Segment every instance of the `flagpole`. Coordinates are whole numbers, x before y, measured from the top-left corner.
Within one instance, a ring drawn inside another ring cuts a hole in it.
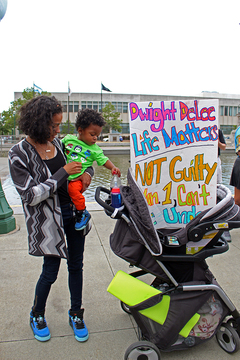
[[[67,108],[68,114],[67,112],[68,116],[68,135],[70,133],[70,129],[69,114],[69,81],[68,83],[68,97],[67,104]]]
[[[101,115],[102,113],[102,82],[101,84]],[[103,138],[102,132],[101,130],[100,138],[101,142]]]
[[[101,114],[102,112],[102,82],[101,84]]]

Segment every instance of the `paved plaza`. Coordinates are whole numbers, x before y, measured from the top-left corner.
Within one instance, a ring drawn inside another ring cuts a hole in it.
[[[107,292],[107,287],[118,270],[129,272],[133,271],[126,262],[114,255],[109,246],[109,238],[116,221],[106,216],[105,212],[95,203],[87,204],[87,207],[91,214],[93,227],[86,239],[84,266],[84,279],[83,306],[85,310],[85,321],[89,330],[89,340],[85,343],[80,343],[75,340],[73,332],[68,323],[69,295],[67,281],[67,273],[66,260],[62,261],[59,277],[53,286],[49,297],[46,312],[46,317],[52,337],[47,343],[41,343],[34,339],[32,331],[29,325],[29,313],[31,308],[35,285],[41,271],[42,259],[28,255],[27,235],[24,216],[20,205],[11,203],[18,230],[12,233],[0,236],[0,248],[1,252],[0,273],[1,322],[0,333],[0,360],[31,360],[35,359],[68,360],[123,360],[125,351],[129,345],[137,341],[137,334],[135,321],[132,317],[122,311],[118,300]],[[218,281],[237,308],[240,309],[240,289],[239,285],[240,263],[240,250],[239,229],[232,230],[232,242],[227,253],[213,257],[208,260],[211,269]],[[240,352],[230,356],[220,348],[215,337],[208,342],[185,351],[166,353],[161,352],[163,360],[206,360],[224,360],[228,359],[235,360],[240,359]],[[0,176],[3,182],[8,174],[7,158],[0,158]]]

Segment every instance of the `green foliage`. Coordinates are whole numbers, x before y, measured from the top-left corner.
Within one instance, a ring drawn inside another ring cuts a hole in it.
[[[8,126],[6,124],[6,119],[4,118],[0,118],[0,135],[4,135],[9,133],[11,129],[9,127],[9,132],[8,130]]]
[[[70,123],[68,125],[68,119],[66,122],[61,125],[61,133],[64,134],[73,134],[75,129],[75,126],[74,125]]]
[[[5,111],[3,111],[0,120],[0,131],[1,135],[5,135],[10,134],[12,133],[12,129],[16,128],[17,124],[18,116],[18,112],[21,106],[29,100],[33,98],[34,97],[39,96],[39,94],[35,92],[33,87],[29,88],[27,88],[23,90],[22,94],[22,98],[18,98],[18,99],[11,102],[11,105],[9,109]],[[41,95],[51,96],[51,93],[46,92],[42,91]]]
[[[115,111],[115,109],[114,105],[110,102],[102,109],[102,114],[106,122],[106,126],[104,126],[103,131],[104,132],[109,132],[111,129],[114,130],[121,132],[121,128],[122,129],[120,125],[123,122],[121,121],[123,120],[119,119],[120,113]]]

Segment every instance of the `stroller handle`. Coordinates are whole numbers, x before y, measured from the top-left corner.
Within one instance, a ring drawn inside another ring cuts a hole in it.
[[[105,201],[102,200],[100,196],[101,192],[103,192],[109,195],[110,195],[110,190],[105,188],[101,186],[99,186],[96,188],[95,195],[95,199],[98,204],[104,208],[107,215],[117,219],[123,218],[125,221],[129,222],[129,221],[125,215],[119,210],[113,207]],[[110,204],[110,201],[109,202]]]

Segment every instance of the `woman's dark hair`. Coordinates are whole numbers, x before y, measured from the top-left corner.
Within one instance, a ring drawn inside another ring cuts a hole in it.
[[[92,124],[97,125],[101,127],[103,127],[106,123],[103,117],[100,113],[95,110],[86,108],[86,109],[79,110],[76,118],[75,125],[77,131],[80,126],[81,129],[85,129]]]
[[[52,119],[53,115],[57,114],[62,113],[62,106],[60,102],[53,96],[50,97],[42,95],[34,98],[30,100],[20,107],[19,113],[20,117],[18,123],[19,129],[29,136],[35,141],[41,144],[46,143],[50,135],[50,128],[53,124]]]

